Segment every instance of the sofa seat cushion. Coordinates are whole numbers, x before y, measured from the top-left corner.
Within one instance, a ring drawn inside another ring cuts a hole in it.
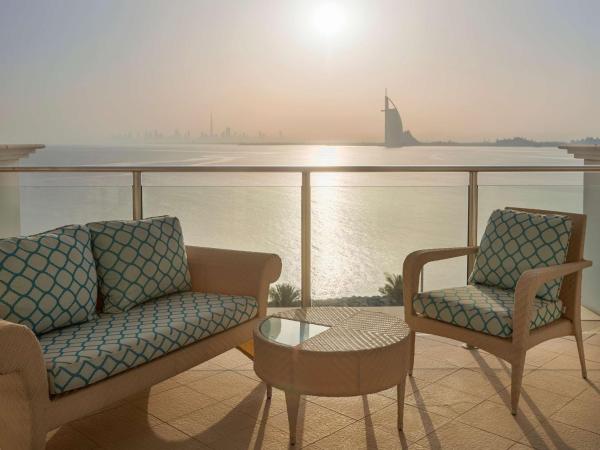
[[[514,291],[479,285],[470,285],[462,287],[431,291],[418,294],[413,298],[413,308],[416,313],[429,318],[492,335],[502,337],[511,337],[513,328],[512,323],[514,304]],[[540,327],[560,318],[564,307],[560,301],[551,301],[535,298],[530,326],[531,330]]]
[[[112,314],[100,314],[97,320],[58,330],[41,336],[40,341],[46,364],[51,394],[59,394],[86,386],[155,359],[161,356],[207,337],[234,327],[249,320],[258,313],[257,301],[251,297],[231,296],[189,292],[184,292],[170,295],[149,301],[124,313]]]
[[[173,293],[191,290],[191,281],[180,223],[176,217],[163,216],[131,221],[111,221],[88,223],[92,238],[92,248],[98,273],[99,287],[103,302],[103,312],[110,313],[124,312],[146,301]]]
[[[89,231],[85,226],[71,225],[32,236],[0,239],[0,318],[27,326],[38,335],[64,327],[96,319],[97,279],[94,260],[91,248]]]

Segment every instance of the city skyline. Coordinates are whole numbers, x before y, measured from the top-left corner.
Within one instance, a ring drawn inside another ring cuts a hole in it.
[[[411,132],[422,141],[476,141],[521,136],[537,140],[566,141],[600,134],[600,30],[593,21],[600,16],[600,2],[537,0],[527,2],[459,1],[294,1],[255,0],[246,2],[180,1],[176,5],[159,1],[64,1],[59,3],[29,0],[3,0],[0,23],[0,140],[7,142],[84,143],[109,141],[111,136],[127,134],[130,130],[189,130],[192,136],[209,130],[210,110],[215,114],[215,127],[274,136],[281,134],[291,141],[381,142],[381,89],[387,85]]]

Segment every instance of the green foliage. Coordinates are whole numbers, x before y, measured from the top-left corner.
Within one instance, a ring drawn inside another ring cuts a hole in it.
[[[402,275],[398,274],[393,274],[385,273],[385,277],[386,283],[383,287],[379,288],[379,293],[386,297],[394,299],[399,305],[403,305],[403,280]]]
[[[276,307],[289,307],[298,305],[300,302],[301,291],[291,284],[289,283],[279,283],[273,287],[271,287],[269,292],[270,298],[269,306]]]

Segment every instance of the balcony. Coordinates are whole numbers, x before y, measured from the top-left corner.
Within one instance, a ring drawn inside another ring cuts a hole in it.
[[[520,414],[515,418],[509,411],[510,367],[505,362],[482,351],[465,350],[458,342],[428,336],[418,339],[414,376],[407,382],[404,434],[396,430],[395,389],[362,397],[328,398],[309,397],[301,404],[296,448],[323,449],[352,448],[360,449],[415,448],[539,448],[598,448],[600,441],[598,415],[600,404],[600,335],[584,332],[589,381],[581,379],[574,340],[556,338],[528,353]],[[235,349],[156,386],[146,393],[131,398],[107,410],[64,426],[48,435],[48,449],[211,449],[288,449],[287,419],[283,394],[276,389],[270,402],[266,401],[264,384],[258,380],[248,359]],[[587,323],[589,327],[597,329],[599,325]]]
[[[365,299],[382,297],[377,290],[385,272],[400,273],[403,259],[412,249],[477,244],[491,210],[509,205],[588,213],[587,258],[600,262],[597,206],[599,165],[560,166],[350,166],[346,167],[212,166],[154,166],[48,167],[0,166],[5,202],[21,220],[3,222],[3,235],[35,233],[68,223],[169,214],[180,216],[188,244],[273,252],[282,255],[284,271],[280,280],[300,288],[301,298],[296,306],[315,306],[357,302],[359,307],[372,307]],[[459,342],[430,335],[418,336],[414,374],[407,383],[404,432],[396,430],[396,390],[389,390],[360,397],[338,398],[305,397],[301,403],[296,448],[324,449],[345,448],[600,448],[600,322],[595,313],[600,312],[598,264],[584,275],[584,337],[589,380],[582,379],[574,339],[558,338],[537,346],[527,354],[519,416],[510,415],[510,364],[482,350],[465,348]],[[267,402],[264,385],[253,371],[252,361],[233,349],[97,413],[62,426],[47,435],[47,449],[115,448],[132,449],[206,449],[287,448],[289,443],[285,398],[277,389]],[[474,261],[463,259],[426,267],[421,283],[421,290],[463,284]],[[384,310],[402,317],[404,308],[393,303]],[[342,222],[351,216],[357,224],[350,232]],[[357,250],[355,266],[345,265]],[[368,209],[354,209],[357,200]],[[342,245],[354,239],[351,248]]]

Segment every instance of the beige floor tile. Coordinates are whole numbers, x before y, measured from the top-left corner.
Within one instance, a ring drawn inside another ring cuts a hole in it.
[[[168,422],[174,427],[197,440],[205,444],[210,445],[222,439],[231,435],[243,435],[246,430],[251,430],[257,422],[258,419],[250,416],[221,403],[216,403],[197,410]]]
[[[531,386],[522,386],[518,410],[517,414],[524,414],[530,418],[541,416],[549,417],[565,405],[571,398]],[[511,396],[510,387],[489,398],[489,401],[505,406],[509,411],[510,407],[510,400]]]
[[[354,422],[354,420],[348,417],[331,410],[323,407],[311,402],[303,401],[301,404],[297,420],[298,424],[297,429],[297,445],[301,446],[310,444],[319,440]],[[283,431],[289,431],[287,411],[279,414],[268,419],[268,424],[276,427]]]
[[[469,410],[482,401],[482,399],[439,384],[439,382],[428,386],[406,399],[406,403],[420,408],[449,418],[453,418]]]
[[[148,397],[150,395],[155,395],[181,386],[181,384],[177,382],[172,378],[171,378],[164,381],[153,386],[149,389],[147,389],[131,396],[130,399],[131,400]]]
[[[525,375],[523,379],[523,385],[536,387],[542,389],[562,395],[571,397],[575,397],[585,390],[590,387],[590,383],[580,377],[574,377],[562,374],[560,371],[552,370],[540,369]]]
[[[192,389],[185,386],[182,386],[151,396],[147,399],[137,400],[134,403],[136,406],[148,412],[154,416],[164,421],[169,421],[207,406],[216,402],[216,400]]]
[[[415,345],[415,354],[427,354],[433,355],[433,354],[445,351],[450,351],[450,347],[459,347],[457,346],[445,341],[445,338],[435,336],[426,336],[418,334],[416,338]]]
[[[526,364],[537,367],[539,367],[558,356],[560,352],[553,350],[555,349],[550,350],[542,348],[537,346],[527,351],[526,356]]]
[[[591,345],[600,346],[600,334],[595,334],[590,336],[583,342],[585,342],[584,346]]]
[[[97,444],[84,435],[68,425],[56,429],[48,433],[46,437],[46,450],[94,450],[99,449]]]
[[[424,352],[425,356],[430,357],[453,364],[460,367],[480,367],[485,354],[476,349],[472,351],[461,346],[446,345],[442,348],[437,348],[431,351]]]
[[[588,361],[592,361],[598,363],[600,363],[600,346],[596,345],[590,345],[584,344],[584,355],[586,360]]]
[[[597,450],[600,446],[600,435],[576,428],[557,421],[549,420],[526,434],[521,440],[522,443],[529,445],[537,449],[543,449],[562,450],[566,449],[589,450]]]
[[[227,399],[221,402],[240,412],[242,412],[256,418],[268,417],[276,415],[282,412],[286,411],[285,397],[283,391],[274,388],[271,399],[267,402],[266,395],[266,386],[262,384],[248,394],[241,394]]]
[[[307,400],[347,416],[353,419],[358,420],[363,418],[367,415],[372,414],[391,404],[397,404],[395,399],[391,399],[385,396],[376,394],[366,396],[344,397],[311,397]]]
[[[405,405],[404,412],[403,429],[401,434],[408,442],[414,442],[420,439],[427,434],[448,422],[448,418],[415,407],[410,405]],[[370,420],[373,426],[384,428],[388,433],[393,434],[398,432],[397,425],[397,409],[395,405],[391,405],[376,413],[366,420]]]
[[[249,358],[236,349],[233,349],[229,351],[217,356],[210,361],[226,369],[233,369],[244,365],[249,362]]]
[[[142,436],[131,437],[119,441],[115,441],[103,448],[110,450],[163,450],[167,449],[172,450],[208,450],[209,448],[167,424],[163,424],[154,428]]]
[[[600,397],[594,396],[595,397],[579,398],[573,400],[568,403],[557,412],[551,416],[553,420],[557,421],[580,428],[600,434]]]
[[[440,384],[449,387],[482,399],[488,398],[492,395],[502,390],[510,384],[510,374],[508,374],[502,369],[495,370],[491,369],[486,371],[474,369],[460,369],[437,382]]]
[[[294,449],[297,447],[289,445],[289,434],[277,428],[265,423],[259,423],[251,430],[245,430],[241,433],[234,433],[214,443],[212,447],[216,450],[269,450]],[[316,447],[311,447],[315,450],[320,450]],[[298,444],[297,448],[301,448]]]
[[[548,348],[559,353],[567,355],[574,358],[578,358],[578,352],[576,343],[574,340],[560,339],[555,339],[548,342]],[[593,345],[593,339],[590,346],[590,339],[584,341],[584,352],[586,360],[596,362],[600,362],[600,346],[596,345]]]
[[[443,360],[434,359],[423,355],[415,355],[415,361],[413,371],[413,376],[418,379],[429,382],[434,382],[458,370],[458,366],[455,365]]]
[[[499,371],[503,371],[507,374],[510,375],[512,371],[511,364],[504,360],[500,358],[490,354],[485,354],[481,360],[478,360],[478,366],[467,366],[470,368],[475,368],[486,371],[490,370]],[[525,374],[537,369],[537,366],[532,365],[525,363],[524,372]]]
[[[409,444],[402,434],[397,431],[393,433],[388,432],[385,428],[372,426],[368,421],[361,420],[340,430],[333,434],[318,441],[313,445],[318,448],[324,450],[366,450],[377,449],[381,450],[386,449],[406,449]]]
[[[115,441],[120,441],[130,436],[141,436],[150,432],[152,428],[162,423],[161,421],[139,409],[135,407],[130,403],[108,410],[71,422],[70,426],[77,431],[90,439],[100,446],[104,446]]]
[[[430,449],[458,450],[473,449],[500,450],[508,449],[514,442],[491,433],[457,422],[452,422],[441,427],[418,441],[417,444]]]
[[[198,392],[219,400],[224,400],[231,397],[249,393],[258,387],[260,383],[233,371],[225,371],[217,375],[211,376],[190,384],[187,386]]]
[[[170,379],[182,385],[188,385],[192,383],[211,376],[219,374],[225,370],[188,370]]]
[[[427,334],[417,334],[417,339],[420,339],[421,337],[425,339],[429,339],[443,343],[447,344],[461,347],[463,346],[463,342],[451,339],[446,337]]]
[[[431,384],[430,382],[424,380],[409,376],[406,381],[405,390],[405,399],[409,396],[415,394],[413,393]],[[397,387],[395,386],[383,391],[379,392],[379,395],[383,395],[391,399],[396,400],[397,398]]]
[[[200,370],[223,370],[224,368],[212,360],[210,360],[201,364],[190,369],[191,370],[195,371]]]
[[[544,364],[541,368],[556,370],[560,371],[572,376],[581,376],[581,368],[578,356],[574,355],[561,354],[557,357]],[[589,371],[600,371],[600,363],[587,360],[586,365]]]
[[[537,349],[545,350],[557,353],[563,353],[569,351],[573,349],[576,351],[576,345],[574,340],[562,338],[557,338],[545,341],[535,346],[534,348]]]
[[[535,416],[529,416],[525,414],[518,414],[514,417],[506,406],[488,401],[484,401],[456,419],[457,421],[501,436],[516,441],[522,438],[526,433],[547,419],[541,415]]]
[[[235,372],[241,375],[256,381],[261,382],[262,382],[262,379],[257,375],[253,369],[251,370],[240,370],[240,368],[236,369],[235,368]]]

